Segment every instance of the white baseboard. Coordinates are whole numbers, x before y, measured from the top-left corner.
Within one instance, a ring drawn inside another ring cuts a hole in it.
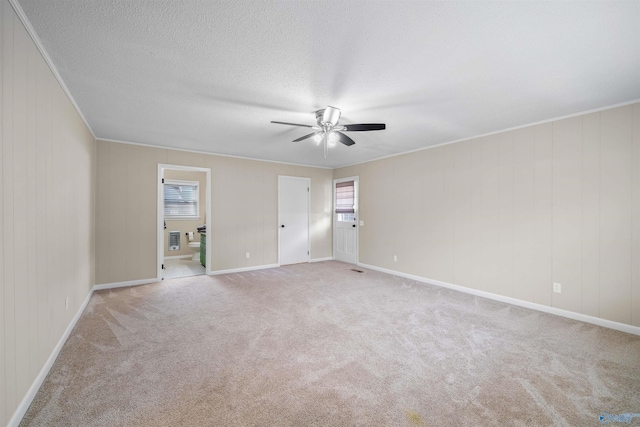
[[[332,257],[323,257],[325,258],[320,258],[310,259],[309,261],[310,263],[321,262],[334,260],[334,258]]]
[[[572,319],[640,336],[640,327],[625,324],[569,311],[517,299],[448,283],[362,263],[358,263],[358,266],[424,283],[430,284],[486,298]],[[99,290],[146,284],[157,282],[156,278],[131,281],[118,282],[96,285],[92,288],[61,337],[47,360],[9,421],[6,427],[17,427],[28,409],[58,356],[63,346],[87,305],[94,291]],[[210,275],[218,275],[250,271],[280,267],[278,264],[265,265],[233,269],[213,271],[206,273]],[[309,262],[318,262],[334,259],[330,257],[312,260]]]
[[[154,283],[161,280],[157,278],[150,278],[148,279],[143,279],[130,281],[118,282],[94,285],[91,291],[116,288],[123,287],[140,285]]]
[[[264,265],[248,267],[239,268],[233,269],[222,270],[210,271],[206,273],[211,276],[243,272],[267,269],[280,267],[280,264],[267,264],[269,265]]]
[[[100,290],[153,283],[159,281],[157,278],[137,280],[94,285],[91,289],[61,337],[44,365],[30,387],[11,418],[6,427],[18,427],[28,409],[58,356],[68,337],[78,321],[95,291]]]
[[[91,297],[94,289],[91,289],[61,337],[44,365],[30,387],[11,418],[6,427],[16,427],[19,425],[45,379],[74,327],[81,316]]]
[[[449,283],[379,267],[361,263],[357,264],[365,268],[397,276],[450,289],[486,298],[511,304],[518,306],[535,310],[568,318],[636,335],[640,336],[640,327],[630,325],[600,318],[557,308],[513,298]]]
[[[166,256],[164,257],[165,261],[167,259],[185,259],[192,258],[193,254],[186,254],[188,255],[184,255]]]

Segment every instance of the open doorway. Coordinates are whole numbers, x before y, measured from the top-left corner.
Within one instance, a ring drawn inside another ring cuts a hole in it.
[[[210,246],[211,235],[207,231],[207,226],[210,222],[210,169],[206,168],[172,165],[158,164],[158,277],[162,279],[168,279],[208,274],[210,270],[209,266],[210,252],[205,249]]]

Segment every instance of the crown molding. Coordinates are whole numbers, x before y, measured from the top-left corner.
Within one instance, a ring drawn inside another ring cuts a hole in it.
[[[96,136],[95,134],[64,81],[46,50],[35,30],[31,24],[24,11],[17,0],[8,0],[19,18],[47,64],[49,68],[79,115],[95,140]]]
[[[339,169],[395,157],[426,150],[475,139],[502,133],[525,128],[557,121],[570,118],[594,113],[635,104],[640,103],[640,99],[636,99],[630,101],[593,109],[571,114],[543,120],[513,127],[512,127],[464,138],[420,148],[403,152],[380,157],[369,160],[353,163],[333,169]]]
[[[311,165],[287,162],[265,159],[240,156],[210,152],[185,149],[163,146],[142,143],[119,140],[103,138],[99,137],[95,140],[100,141],[130,145],[140,146],[144,147],[177,151],[208,155],[222,157],[232,158],[246,160],[280,164],[291,166],[296,166],[320,169],[331,170],[337,169],[331,167]]]

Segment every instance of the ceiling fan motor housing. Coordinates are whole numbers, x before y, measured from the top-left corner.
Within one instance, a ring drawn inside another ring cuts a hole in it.
[[[323,109],[316,111],[316,118],[319,126],[327,126],[331,127],[335,126],[338,122],[341,114],[340,109],[333,107],[329,106]]]

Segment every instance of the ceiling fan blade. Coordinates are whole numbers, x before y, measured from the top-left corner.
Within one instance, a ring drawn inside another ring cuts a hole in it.
[[[295,142],[296,142],[304,140],[313,136],[318,132],[314,132],[296,139],[292,141]]]
[[[347,146],[350,146],[355,144],[355,140],[354,142],[351,138],[344,134],[338,131],[335,131],[336,135],[337,133],[339,137],[339,142]]]
[[[298,124],[285,122],[275,121],[271,121],[271,123],[287,125],[303,127],[313,128],[314,127],[310,125]]]
[[[343,131],[365,131],[382,130],[386,129],[386,125],[383,123],[373,123],[371,124],[353,124],[343,125]]]

